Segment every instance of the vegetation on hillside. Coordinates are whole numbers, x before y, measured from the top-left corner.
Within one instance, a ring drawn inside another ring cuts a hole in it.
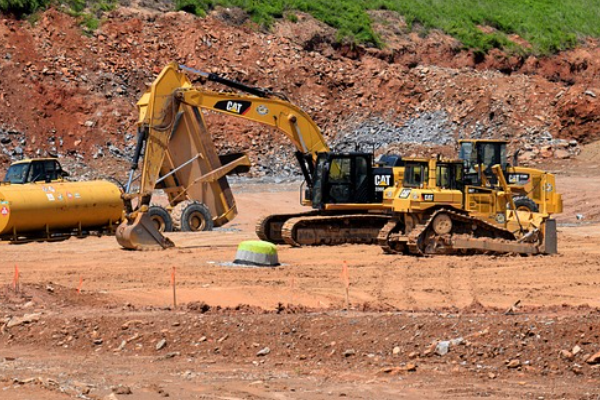
[[[255,22],[269,27],[274,20],[297,10],[311,14],[316,18],[338,29],[339,37],[377,46],[383,45],[373,30],[367,10],[388,10],[395,11],[402,15],[410,28],[418,28],[426,33],[429,29],[440,29],[459,40],[467,47],[486,52],[492,48],[498,48],[540,54],[549,54],[574,46],[581,37],[587,36],[600,37],[600,0],[383,0],[179,0],[175,0],[177,8],[201,15],[217,5],[228,7],[237,6],[247,11]],[[531,44],[531,48],[521,48],[507,37],[511,34],[517,34]],[[494,28],[481,30],[481,27]]]
[[[381,47],[385,45],[373,30],[368,10],[388,10],[397,12],[404,17],[409,29],[415,29],[425,34],[432,29],[439,29],[461,41],[465,47],[485,52],[493,48],[501,48],[524,53],[549,54],[574,46],[580,38],[587,36],[600,37],[600,0],[397,0],[173,0],[177,9],[203,16],[216,6],[240,7],[250,14],[254,22],[266,27],[270,27],[276,18],[286,18],[291,21],[296,21],[295,12],[300,11],[310,14],[338,30],[339,39]],[[52,3],[66,4],[70,11],[83,17],[85,24],[92,28],[99,22],[94,17],[98,12],[116,5],[116,0],[0,0],[0,11],[19,15],[30,14]],[[517,34],[532,45],[524,49],[509,39],[510,34]]]
[[[0,0],[0,11],[14,14],[20,16],[26,14],[30,14],[42,8],[46,7],[49,1],[47,0]]]
[[[78,19],[83,28],[87,31],[92,31],[98,28],[100,24],[100,17],[103,12],[113,10],[118,4],[118,0],[0,0],[0,12],[10,13],[19,17],[29,15],[29,20],[33,21],[37,20],[37,11],[42,10],[52,4],[56,5],[62,9],[68,14]]]

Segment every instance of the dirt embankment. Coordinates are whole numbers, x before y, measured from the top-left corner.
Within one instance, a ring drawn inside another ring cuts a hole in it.
[[[158,13],[142,9],[121,8],[108,15],[101,28],[90,36],[84,35],[74,19],[54,10],[45,11],[34,25],[0,16],[0,69],[5,79],[0,80],[0,142],[3,164],[20,157],[49,154],[66,155],[76,175],[83,163],[91,165],[97,173],[124,177],[124,159],[131,153],[136,117],[135,102],[163,65],[172,61],[285,93],[315,119],[330,139],[365,127],[372,137],[370,142],[377,142],[382,131],[393,133],[385,145],[404,142],[425,142],[425,146],[449,143],[459,136],[486,136],[503,137],[526,143],[527,159],[569,157],[578,152],[576,143],[551,141],[556,137],[585,143],[597,139],[600,80],[597,70],[600,46],[589,40],[581,48],[547,58],[517,58],[494,52],[483,58],[462,49],[454,40],[436,32],[425,38],[406,32],[383,32],[390,45],[384,51],[335,44],[333,30],[302,14],[298,23],[280,22],[270,34],[252,30],[243,17],[233,18],[230,11],[219,11],[203,20],[184,13]],[[285,171],[291,169],[290,145],[284,138],[268,129],[239,120],[211,115],[209,121],[212,133],[222,151],[248,151],[257,165],[256,173]],[[381,31],[400,24],[391,14],[379,14]],[[427,129],[443,132],[444,138],[430,144]]]

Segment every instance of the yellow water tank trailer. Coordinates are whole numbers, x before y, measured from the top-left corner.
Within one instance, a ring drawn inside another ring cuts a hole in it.
[[[20,240],[20,238],[48,238],[58,233],[80,234],[89,231],[114,230],[121,220],[123,215],[123,205],[120,189],[114,184],[108,181],[97,180],[82,182],[54,181],[50,182],[37,182],[22,184],[0,184],[0,238],[4,240]]]

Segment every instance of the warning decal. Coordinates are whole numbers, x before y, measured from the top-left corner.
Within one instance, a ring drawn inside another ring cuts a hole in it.
[[[8,207],[3,205],[0,211],[0,215],[2,215],[4,217],[8,216],[10,212]]]

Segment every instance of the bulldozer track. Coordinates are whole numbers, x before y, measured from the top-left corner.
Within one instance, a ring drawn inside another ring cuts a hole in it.
[[[390,254],[399,254],[408,253],[422,256],[436,253],[426,250],[429,239],[429,244],[436,240],[441,243],[445,254],[456,252],[457,249],[452,247],[453,243],[452,239],[460,237],[464,241],[479,245],[483,248],[482,244],[489,243],[503,244],[508,243],[515,243],[516,239],[513,233],[509,231],[477,218],[471,217],[462,213],[447,209],[440,209],[432,213],[425,222],[418,224],[407,234],[401,231],[393,232],[401,222],[398,218],[389,221],[380,231],[377,239],[378,243],[384,252]],[[446,235],[436,235],[433,229],[433,223],[436,217],[441,214],[447,214],[454,223],[459,222],[464,226],[470,225],[469,233],[453,231]],[[406,242],[405,246],[397,246],[402,242]],[[474,236],[473,232],[477,232],[477,236]]]
[[[388,222],[380,231],[377,238],[377,241],[385,253],[390,254],[399,254],[403,253],[392,247],[390,240],[391,236],[391,233],[394,229],[401,221],[394,219]]]
[[[432,231],[432,223],[436,216],[443,213],[449,215],[453,222],[458,221],[472,225],[471,231],[487,232],[482,236],[474,237],[473,234],[467,235],[462,234],[461,236],[468,236],[470,240],[493,242],[505,243],[507,241],[515,241],[516,239],[513,233],[477,218],[471,217],[458,212],[446,209],[441,209],[432,214],[425,223],[417,225],[408,235],[408,243],[409,251],[413,254],[422,255],[426,255],[424,242],[428,233]],[[451,240],[447,240],[449,246],[446,250],[453,252]]]
[[[282,233],[282,237],[286,243],[294,247],[324,245],[357,244],[373,244],[377,243],[378,235],[382,228],[391,218],[392,216],[372,214],[347,214],[343,215],[321,216],[307,216],[288,219],[283,226]]]

